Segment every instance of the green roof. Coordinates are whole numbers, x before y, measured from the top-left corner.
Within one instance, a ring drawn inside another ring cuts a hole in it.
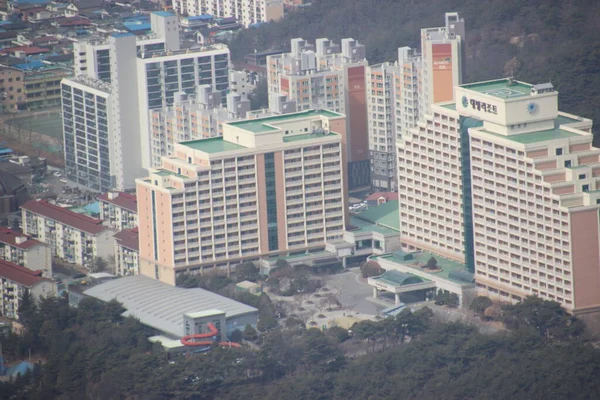
[[[456,103],[449,103],[451,104],[447,104],[441,105],[442,107],[452,110],[456,110]]]
[[[336,134],[331,132],[326,132],[328,133],[318,134],[320,133],[314,134],[311,133],[295,135],[284,136],[283,140],[285,143],[298,141],[314,139],[328,137],[336,136]]]
[[[288,120],[316,116],[323,116],[329,118],[341,117],[344,115],[328,110],[308,110],[306,111],[280,115],[268,117],[238,121],[227,123],[232,126],[233,126],[256,133],[261,133],[280,129],[275,127],[278,122],[286,121]]]
[[[503,138],[519,143],[524,144],[528,144],[572,137],[580,136],[579,134],[557,128],[552,129],[508,136],[502,135],[485,130],[480,131],[494,136]]]
[[[572,118],[562,115],[558,115],[558,116],[555,120],[555,122],[557,126],[561,125],[574,123],[578,122],[582,122],[581,121],[580,119]]]
[[[381,275],[372,279],[380,280],[389,284],[397,286],[404,286],[406,285],[420,283],[429,281],[425,279],[412,274],[399,271],[392,270],[388,270]]]
[[[350,216],[350,226],[355,227],[348,232],[375,232],[380,233],[385,235],[396,234],[396,236],[399,232],[399,230],[392,229],[382,226],[376,224],[371,222],[365,221],[360,219],[355,216]]]
[[[376,261],[379,259],[384,259],[416,269],[429,274],[432,276],[439,277],[462,284],[472,284],[471,283],[459,278],[463,276],[472,276],[472,274],[466,270],[464,264],[431,253],[426,251],[412,253],[414,258],[411,260],[405,260],[405,254],[401,252],[384,254],[379,256],[371,256],[370,259]],[[436,259],[439,271],[433,272],[421,268],[420,265],[425,265],[432,256]]]
[[[224,140],[223,137],[216,137],[214,138],[202,139],[183,142],[181,144],[196,150],[202,151],[206,153],[215,153],[245,149],[246,147]]]
[[[499,80],[495,80],[462,85],[459,87],[466,89],[471,90],[499,98],[506,99],[519,98],[517,97],[530,96],[532,85],[515,81],[511,86],[508,79],[501,79]]]
[[[376,207],[371,207],[365,211],[355,215],[356,218],[362,220],[385,227],[392,229],[398,232],[400,231],[399,212],[399,204],[397,200],[390,200]]]
[[[168,170],[163,169],[159,169],[154,172],[154,173],[160,176],[175,176],[179,178],[185,179],[189,179],[189,177],[184,175],[173,172]]]

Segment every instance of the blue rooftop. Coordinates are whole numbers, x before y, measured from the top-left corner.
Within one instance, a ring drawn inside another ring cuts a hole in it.
[[[51,0],[13,0],[13,4],[17,5],[30,4],[47,4],[51,2]]]
[[[136,36],[132,33],[130,32],[126,32],[122,33],[112,33],[111,36],[116,38],[121,37]]]
[[[208,14],[201,14],[203,15],[193,16],[189,16],[185,18],[189,21],[204,20],[212,20],[213,18],[213,16]]]
[[[164,11],[155,11],[157,12],[153,12],[153,14],[164,17],[168,17],[176,15],[170,12]]]
[[[141,31],[150,30],[151,28],[151,24],[150,22],[138,21],[127,21],[129,22],[124,22],[123,24],[128,30],[133,31]]]
[[[29,61],[26,63],[13,65],[13,67],[17,68],[21,70],[29,70],[44,67],[45,65],[42,61],[36,60],[31,60],[33,61]]]

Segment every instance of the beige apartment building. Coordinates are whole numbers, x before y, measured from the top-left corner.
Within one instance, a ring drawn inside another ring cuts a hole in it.
[[[136,227],[138,223],[137,212],[137,200],[134,194],[123,192],[106,192],[99,196],[98,200],[100,204],[100,219],[104,221],[111,229],[118,230],[132,229]]]
[[[103,221],[82,215],[44,201],[31,200],[21,206],[24,233],[50,246],[52,255],[68,262],[89,267],[93,265],[94,259],[100,257],[106,260],[113,254],[114,250],[113,230],[103,225]]]
[[[398,152],[400,213],[402,240],[405,246],[422,249],[465,264],[475,275],[478,293],[505,301],[519,301],[529,294],[556,301],[568,310],[577,314],[595,313],[600,309],[600,230],[599,220],[600,198],[600,150],[592,147],[591,120],[558,112],[558,93],[551,84],[534,85],[507,79],[458,86],[455,90],[457,102],[434,105],[408,136],[399,141]]]
[[[33,239],[27,235],[4,227],[0,227],[0,259],[22,266],[34,271],[43,271],[43,277],[52,278],[51,252],[49,247],[45,244]]]
[[[592,146],[592,120],[558,112],[558,93],[551,84],[532,85],[507,79],[493,81],[461,86],[456,89],[457,108],[463,116],[482,120],[481,127],[469,127],[472,186],[472,205],[474,260],[478,291],[499,299],[517,301],[530,294],[561,303],[565,308],[577,314],[594,313],[600,311],[600,219],[600,150]]]
[[[342,239],[347,218],[346,213],[344,159],[346,141],[345,116],[334,112],[311,110],[292,114],[226,123],[223,127],[223,137],[176,143],[174,155],[163,158],[163,167],[151,170],[147,178],[137,180],[140,248],[140,273],[173,285],[178,273],[199,273],[208,268],[229,268],[242,262],[272,256],[306,252],[312,249],[323,249],[326,241]]]

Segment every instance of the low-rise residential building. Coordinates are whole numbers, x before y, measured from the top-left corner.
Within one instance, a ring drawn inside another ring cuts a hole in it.
[[[4,260],[0,260],[0,310],[2,315],[9,318],[18,318],[18,312],[24,293],[28,290],[34,300],[38,301],[42,298],[56,295],[56,286],[52,280],[42,277],[44,271],[33,271],[29,269]]]
[[[25,101],[24,80],[24,72],[16,68],[4,66],[0,66],[0,103],[1,107],[0,111],[5,112],[15,112],[19,110],[19,105]]]
[[[25,71],[24,77],[25,99],[25,107],[30,110],[35,110],[54,107],[59,107],[61,104],[61,80],[72,75],[71,69],[53,66],[42,67]]]
[[[124,230],[114,235],[115,243],[115,273],[118,275],[135,275],[139,273],[139,235],[137,227],[136,228]]]
[[[79,264],[87,267],[91,266],[96,258],[106,259],[114,254],[113,230],[104,225],[102,220],[91,218],[51,204],[46,201],[31,200],[21,206],[23,231],[34,238],[49,245],[53,256],[63,259],[69,262]]]
[[[137,200],[135,195],[123,192],[108,192],[99,196],[98,198],[100,205],[100,219],[107,223],[110,228],[117,230],[134,229],[137,225]]]
[[[21,233],[8,228],[0,227],[0,259],[14,263],[25,267],[31,270],[37,271],[42,270],[44,277],[51,278],[52,274],[51,252],[49,246]]]

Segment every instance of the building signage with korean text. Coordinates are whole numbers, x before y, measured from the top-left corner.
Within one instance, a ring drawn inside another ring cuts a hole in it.
[[[461,101],[463,108],[468,108],[470,104],[472,109],[485,112],[491,114],[497,115],[498,111],[497,106],[474,99],[469,99],[465,96],[463,96]]]

